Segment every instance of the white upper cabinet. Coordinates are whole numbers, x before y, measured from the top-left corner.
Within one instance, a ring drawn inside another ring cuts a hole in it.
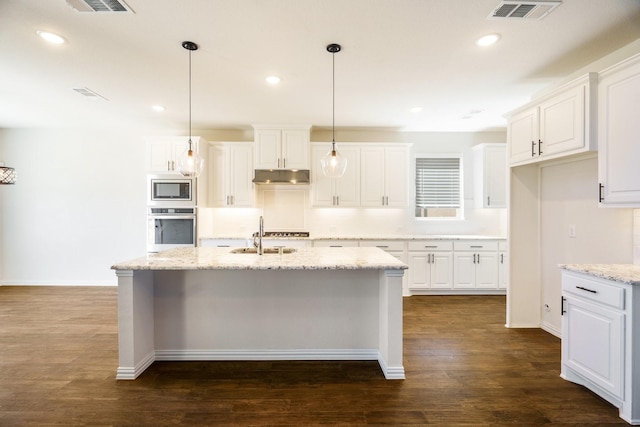
[[[178,137],[151,137],[147,138],[147,172],[152,173],[178,173],[178,158],[188,147],[188,136],[180,136]],[[200,146],[207,143],[200,137],[192,137],[192,149],[197,152],[200,152]]]
[[[408,185],[409,179],[408,175],[409,163],[408,148],[404,146],[376,146],[372,144],[362,147],[361,152],[361,205],[371,207],[405,207],[408,202]]]
[[[565,85],[555,91],[511,113],[508,117],[509,121],[507,130],[509,149],[509,164],[513,166],[580,153],[597,149],[595,134],[597,74],[590,73]]]
[[[275,126],[264,127],[260,126],[254,126],[255,150],[255,169],[309,169],[310,133],[310,126],[289,127]]]
[[[352,207],[360,205],[360,148],[354,145],[344,144],[337,145],[338,152],[347,159],[347,168],[344,175],[340,178],[332,178],[324,176],[320,165],[320,161],[326,154],[331,147],[330,143],[314,143],[312,146],[312,165],[311,172],[312,176],[311,180],[312,184],[312,205],[316,207],[332,206],[337,207]]]
[[[209,205],[219,207],[252,207],[254,196],[252,179],[253,175],[253,143],[214,143],[209,150],[209,165],[210,171],[208,175],[209,181]]]
[[[506,208],[506,187],[507,173],[506,144],[481,144],[473,147],[474,153],[474,199],[476,208]]]
[[[640,168],[638,164],[640,157],[640,121],[636,116],[640,108],[640,55],[636,55],[600,73],[598,107],[599,111],[598,118],[599,151],[598,155],[600,188],[599,193],[600,206],[615,207],[640,207]]]

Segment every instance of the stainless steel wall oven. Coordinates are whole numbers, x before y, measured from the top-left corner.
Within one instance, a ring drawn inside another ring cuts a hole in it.
[[[196,246],[196,207],[148,207],[147,232],[147,252],[158,252],[169,249],[180,247],[192,247]]]

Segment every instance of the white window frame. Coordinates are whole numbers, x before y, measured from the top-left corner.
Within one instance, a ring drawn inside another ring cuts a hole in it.
[[[411,167],[412,177],[412,215],[416,221],[438,221],[453,220],[455,221],[464,220],[464,157],[463,153],[458,152],[454,153],[415,153],[412,157]],[[460,181],[460,207],[456,209],[456,216],[416,216],[416,172],[416,161],[421,158],[456,158],[460,160],[459,168],[460,173],[459,177]]]

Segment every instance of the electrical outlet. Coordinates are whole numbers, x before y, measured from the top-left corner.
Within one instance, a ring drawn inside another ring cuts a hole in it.
[[[569,227],[569,232],[568,236],[571,238],[576,238],[576,228],[575,224],[570,224]]]
[[[549,304],[545,304],[544,307],[545,312],[550,312],[551,310]]]

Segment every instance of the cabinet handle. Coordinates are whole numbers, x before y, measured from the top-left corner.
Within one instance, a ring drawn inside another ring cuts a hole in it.
[[[543,153],[541,149],[541,144],[543,143],[539,138],[538,147],[538,155],[541,155]]]
[[[280,158],[278,158],[277,163],[277,167],[280,168]]]
[[[599,293],[597,291],[580,286],[576,286],[576,289],[582,290],[595,294]]]
[[[483,247],[483,245],[472,245],[469,247],[473,248],[477,248],[482,249]]]
[[[423,247],[428,248],[436,248],[439,246],[435,245],[426,245]]]
[[[476,254],[473,254],[473,263],[476,264]]]
[[[231,205],[234,205],[234,197],[232,194],[230,197],[231,203]]]
[[[286,158],[283,158],[283,168],[286,168]]]
[[[340,203],[339,200],[339,196],[336,196],[336,205],[340,206],[339,205]]]
[[[477,254],[477,264],[480,264],[480,254]]]
[[[565,307],[564,309],[564,304],[566,300],[566,298],[562,296],[561,297],[561,316],[565,314],[566,312]]]
[[[531,145],[531,156],[534,157],[535,155],[535,141],[532,140]]]
[[[431,263],[434,264],[435,262],[435,254],[432,253],[431,256]]]
[[[490,196],[487,196],[487,206],[490,206]]]
[[[229,197],[227,194],[226,199],[226,205],[229,205]]]
[[[504,254],[501,254],[500,257],[500,263],[503,264],[504,264]]]
[[[171,162],[169,159],[167,162],[167,170],[170,171],[171,169]]]
[[[377,248],[387,248],[390,246],[386,245],[376,245]]]
[[[604,187],[603,184],[599,183],[599,189],[598,187],[599,196],[598,194],[599,203],[600,203],[604,201],[603,192]]]

